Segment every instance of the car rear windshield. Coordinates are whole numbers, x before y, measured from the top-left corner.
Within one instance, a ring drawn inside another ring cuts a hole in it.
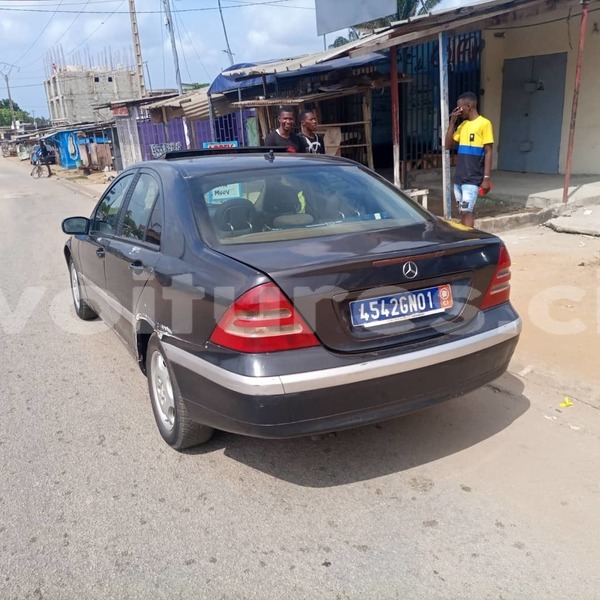
[[[430,214],[391,186],[357,167],[350,165],[320,165],[271,166],[263,169],[197,177],[190,180],[197,223],[204,237],[222,244],[256,243],[315,237],[371,230],[379,230],[421,224],[433,218]]]

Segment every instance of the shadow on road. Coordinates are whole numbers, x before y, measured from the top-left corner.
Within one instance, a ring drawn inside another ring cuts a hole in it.
[[[440,459],[476,445],[504,430],[529,409],[530,402],[523,394],[523,383],[508,372],[492,384],[474,392],[416,413],[378,424],[323,436],[319,439],[305,438],[282,440],[263,440],[219,432],[209,443],[188,453],[203,455],[222,448],[227,457],[277,478],[300,486],[313,487],[331,487],[367,480],[402,471]]]

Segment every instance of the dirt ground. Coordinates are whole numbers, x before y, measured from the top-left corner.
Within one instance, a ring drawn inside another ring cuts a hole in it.
[[[112,171],[108,172],[96,171],[92,171],[86,174],[82,170],[76,169],[65,169],[56,165],[52,165],[52,171],[59,178],[84,184],[108,184],[109,181],[117,175],[117,173]]]
[[[81,169],[67,169],[55,164],[49,165],[54,176],[61,179],[84,185],[96,185],[100,184],[105,185],[109,183],[110,178],[116,177],[117,173],[114,171],[103,172],[105,171],[92,171],[87,174]],[[9,157],[4,159],[16,164],[18,164],[30,173],[32,167],[29,161],[22,161],[17,157]]]
[[[512,282],[511,299],[523,320],[523,332],[515,356],[516,368],[558,380],[565,386],[583,386],[596,391],[600,388],[600,362],[598,353],[600,338],[600,239],[589,236],[558,233],[542,226],[514,230],[501,235],[510,251],[512,262]]]
[[[501,200],[484,197],[477,199],[474,214],[475,219],[518,213],[532,212],[536,212],[536,209],[529,209],[519,204],[512,203],[505,200]],[[443,216],[443,197],[430,192],[428,199],[428,209],[436,215]],[[452,218],[459,218],[460,216],[456,207],[456,203],[452,201]]]

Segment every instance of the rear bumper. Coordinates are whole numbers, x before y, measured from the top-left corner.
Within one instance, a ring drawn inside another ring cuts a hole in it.
[[[497,378],[506,371],[519,337],[522,321],[515,315],[514,320],[477,334],[410,352],[381,357],[365,356],[355,357],[355,362],[334,367],[268,376],[251,376],[231,371],[163,341],[163,345],[174,370],[191,419],[223,430],[257,437],[278,438],[299,436],[344,429],[392,418],[474,390]]]

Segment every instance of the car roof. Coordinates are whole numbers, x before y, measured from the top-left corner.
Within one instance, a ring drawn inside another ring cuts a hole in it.
[[[275,153],[271,160],[266,158],[266,152],[236,154],[232,153],[224,153],[195,156],[189,156],[184,153],[179,157],[161,158],[132,165],[129,169],[138,169],[144,167],[149,167],[159,172],[176,171],[184,175],[204,175],[234,171],[240,171],[257,170],[270,167],[268,165],[292,167],[305,167],[318,164],[356,166],[360,166],[360,164],[345,158],[313,154]]]

